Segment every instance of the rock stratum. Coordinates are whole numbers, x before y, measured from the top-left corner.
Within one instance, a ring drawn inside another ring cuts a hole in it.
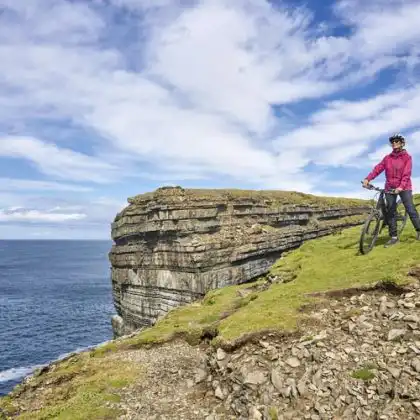
[[[322,197],[293,192],[275,191],[214,190],[184,189],[180,187],[164,187],[153,192],[140,195],[128,199],[129,205],[118,214],[112,224],[112,238],[114,242],[109,256],[112,267],[113,298],[117,314],[112,320],[115,336],[126,334],[143,327],[153,325],[157,319],[173,308],[200,299],[211,289],[247,282],[266,273],[275,261],[285,252],[298,247],[305,241],[334,233],[342,229],[360,224],[369,208],[369,203],[362,200]]]

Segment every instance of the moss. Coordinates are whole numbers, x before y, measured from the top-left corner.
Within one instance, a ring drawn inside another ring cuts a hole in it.
[[[271,406],[268,411],[268,413],[270,420],[278,420],[278,411],[276,407],[272,406]]]
[[[360,369],[359,369],[352,372],[351,376],[355,379],[366,381],[369,381],[375,378],[375,375],[373,371],[372,373],[372,370],[365,367]]]

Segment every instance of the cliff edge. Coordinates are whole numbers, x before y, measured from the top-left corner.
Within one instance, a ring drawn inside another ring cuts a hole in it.
[[[112,266],[113,298],[117,314],[112,320],[115,336],[126,334],[142,327],[153,325],[157,319],[173,308],[202,298],[209,290],[246,282],[266,273],[284,252],[299,247],[305,241],[330,234],[342,229],[360,224],[368,209],[368,203],[362,200],[322,197],[294,192],[274,191],[200,189],[184,189],[180,187],[166,187],[128,199],[129,205],[117,215],[112,225],[112,238],[115,242],[109,255]]]

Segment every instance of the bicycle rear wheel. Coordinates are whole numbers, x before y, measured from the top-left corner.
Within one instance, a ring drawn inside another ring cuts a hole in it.
[[[380,231],[381,221],[380,213],[376,211],[371,213],[366,220],[361,233],[359,244],[359,249],[362,254],[366,254],[371,251],[374,246],[377,239]]]
[[[396,216],[397,224],[397,228],[398,236],[400,236],[406,225],[408,217],[408,214],[401,200],[399,199],[397,203],[397,212]]]

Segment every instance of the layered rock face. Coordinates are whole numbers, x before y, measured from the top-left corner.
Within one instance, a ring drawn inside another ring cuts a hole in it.
[[[112,225],[112,237],[115,243],[109,255],[112,266],[113,297],[117,315],[112,319],[115,335],[126,334],[141,327],[151,325],[162,315],[175,307],[198,299],[211,289],[246,282],[266,273],[282,253],[300,246],[304,241],[333,233],[340,229],[360,224],[369,208],[367,201],[333,198],[327,198],[297,193],[277,191],[209,190],[183,189],[179,187],[164,188],[128,199],[129,205],[117,215]]]

